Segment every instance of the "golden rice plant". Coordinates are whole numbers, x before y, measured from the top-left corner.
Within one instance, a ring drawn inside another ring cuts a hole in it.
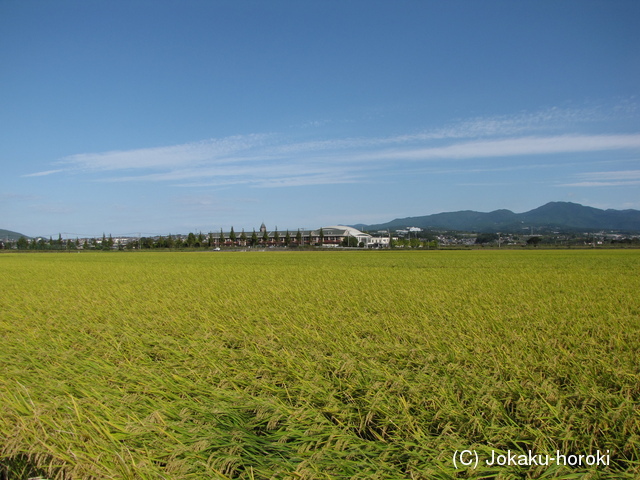
[[[640,250],[526,251],[338,252],[211,252],[207,253],[119,252],[0,255],[3,283],[0,298],[0,467],[8,478],[93,479],[446,479],[469,478],[530,479],[556,478],[631,479],[640,476]],[[609,466],[490,466],[480,462],[479,468],[454,468],[453,452],[468,448],[487,458],[493,452],[589,454],[598,450],[611,452]]]

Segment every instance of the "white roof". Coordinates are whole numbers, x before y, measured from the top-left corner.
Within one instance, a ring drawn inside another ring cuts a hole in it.
[[[356,237],[361,236],[370,236],[370,235],[362,232],[354,228],[348,226],[338,225],[336,226],[330,226],[322,227],[323,231],[325,230],[332,229],[341,230],[345,231],[348,235]]]

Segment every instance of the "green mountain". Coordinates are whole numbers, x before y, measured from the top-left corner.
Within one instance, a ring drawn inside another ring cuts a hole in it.
[[[8,230],[2,229],[0,229],[0,241],[8,241],[6,240],[13,241],[17,240],[21,237],[23,236],[26,238],[30,238],[20,233]]]
[[[630,232],[640,232],[640,210],[616,210],[610,209],[604,210],[569,202],[551,202],[530,211],[518,214],[508,210],[498,210],[486,213],[467,210],[463,211],[442,213],[430,215],[396,219],[383,224],[371,225],[359,225],[355,227],[369,231],[415,227],[434,230],[448,230],[490,232],[521,232],[525,229],[533,228],[537,231],[549,231],[553,230],[570,231],[589,231],[612,230]]]

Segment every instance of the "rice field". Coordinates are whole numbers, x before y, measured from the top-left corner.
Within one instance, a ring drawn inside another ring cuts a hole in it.
[[[640,479],[640,250],[525,250],[521,251],[250,252],[169,253],[117,252],[0,255],[0,475],[13,479],[535,479],[539,478]],[[609,451],[608,465],[487,465],[492,454],[527,454],[589,455]],[[481,456],[477,467],[454,461],[454,453],[467,450]]]

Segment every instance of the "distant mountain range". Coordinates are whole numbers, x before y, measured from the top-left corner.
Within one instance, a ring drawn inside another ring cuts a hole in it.
[[[520,214],[504,209],[486,213],[467,210],[414,217],[400,218],[381,224],[368,225],[360,224],[353,227],[368,231],[401,229],[409,227],[417,227],[429,230],[451,230],[477,232],[522,232],[532,228],[534,232],[547,231],[590,231],[611,230],[627,232],[640,232],[640,211],[631,209],[627,210],[600,209],[569,202],[551,202],[537,208]]]
[[[524,233],[528,232],[538,233],[554,231],[571,232],[615,231],[628,233],[640,232],[640,210],[630,209],[626,210],[600,209],[569,202],[551,202],[525,213],[515,213],[509,210],[501,209],[486,213],[468,210],[396,219],[386,223],[369,225],[363,224],[351,225],[353,227],[364,231],[395,230],[411,227],[417,227],[427,230],[441,230],[492,233]],[[15,241],[25,235],[10,230],[0,229],[0,241],[6,240]]]
[[[7,240],[14,241],[19,239],[19,238],[23,236],[26,238],[29,238],[24,235],[20,233],[11,231],[10,230],[0,229],[0,241]]]

